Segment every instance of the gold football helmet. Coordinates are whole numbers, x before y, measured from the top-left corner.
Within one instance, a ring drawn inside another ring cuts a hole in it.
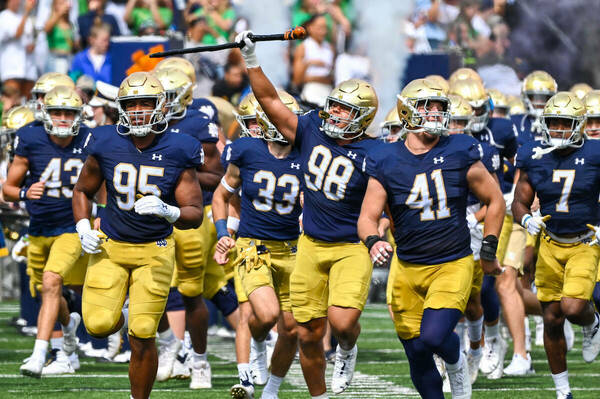
[[[379,138],[386,142],[391,143],[395,142],[403,138],[402,132],[403,124],[398,114],[398,109],[395,105],[388,113],[385,118],[384,121],[381,125],[381,132]]]
[[[417,133],[420,132],[426,132],[433,135],[441,135],[447,133],[448,125],[450,119],[448,94],[444,87],[432,80],[426,79],[415,79],[406,85],[398,97],[397,102],[397,111],[404,128],[409,132]],[[432,102],[439,102],[442,106],[442,110],[430,110],[430,106]],[[417,108],[423,107],[422,112]]]
[[[587,94],[593,90],[593,88],[589,85],[585,83],[577,83],[572,86],[569,91],[573,93],[581,100],[583,100],[586,95]]]
[[[153,72],[161,83],[165,91],[167,114],[166,116],[167,120],[184,118],[187,112],[187,107],[193,102],[192,91],[193,84],[189,76],[179,69],[173,68],[163,68]]]
[[[469,103],[473,110],[474,114],[468,127],[469,130],[473,132],[480,132],[485,128],[489,120],[491,107],[490,106],[490,98],[486,92],[484,87],[480,80],[468,78],[454,81],[450,86],[450,94],[454,94],[460,96]]]
[[[75,90],[76,89],[66,86],[56,86],[44,95],[43,114],[43,119],[44,127],[47,133],[59,137],[63,137],[74,136],[78,134],[81,121],[83,103],[82,100]],[[65,111],[73,115],[73,119],[59,119],[52,116],[53,111]]]
[[[549,74],[547,72],[538,70],[527,75],[523,81],[522,88],[522,99],[526,107],[528,114],[534,117],[539,117],[543,114],[544,107],[547,102],[557,91],[557,84],[553,77]]]
[[[35,120],[33,111],[28,106],[16,106],[5,112],[2,117],[2,126],[0,130],[0,148],[9,150],[15,134],[17,130]]]
[[[465,99],[458,95],[454,94],[449,94],[448,97],[450,101],[450,106],[449,110],[450,114],[450,120],[448,134],[459,134],[464,133],[469,130],[468,128],[473,116],[473,110],[469,103]]]
[[[321,130],[329,136],[335,139],[341,139],[352,140],[364,134],[366,130],[373,120],[378,108],[378,99],[375,91],[371,84],[359,79],[351,79],[341,83],[331,91],[326,100],[325,109],[319,114],[323,120]],[[332,107],[339,105],[350,110],[348,117],[336,116],[332,114]],[[337,125],[345,124],[341,127]]]
[[[559,92],[548,100],[543,110],[542,121],[542,143],[554,149],[559,149],[569,147],[580,147],[583,143],[583,137],[586,120],[586,109],[585,105],[574,93],[568,92]]]
[[[448,80],[450,86],[457,81],[467,79],[471,79],[480,81],[483,85],[483,82],[479,74],[474,70],[470,68],[464,67],[458,69],[451,74]]]
[[[232,140],[236,138],[236,135],[239,136],[239,127],[236,121],[234,113],[236,108],[228,101],[220,97],[212,96],[205,97],[210,101],[216,106],[218,113],[219,123],[227,139]]]
[[[507,96],[508,113],[510,116],[519,114],[522,115],[526,113],[525,105],[521,99],[520,97],[514,96]]]
[[[238,111],[233,113],[241,129],[240,137],[264,137],[262,129],[257,119],[257,110],[261,108],[253,93],[249,93],[240,103],[238,106]],[[256,121],[256,124],[252,123]]]
[[[167,127],[167,123],[165,115],[165,103],[166,99],[163,87],[159,80],[152,73],[146,72],[135,72],[124,79],[119,88],[116,100],[117,107],[119,114],[119,120],[117,124],[117,131],[121,134],[125,135],[130,134],[136,136],[145,136],[149,133],[161,133],[165,131]],[[152,110],[138,110],[127,111],[127,102],[140,99],[152,99],[155,104]],[[149,117],[148,121],[145,120]]]
[[[591,139],[600,139],[600,90],[593,90],[588,92],[584,98],[583,101],[586,108],[586,119],[587,117],[585,132],[587,137]]]
[[[31,95],[32,99],[28,101],[27,105],[31,108],[34,113],[36,120],[42,120],[43,116],[42,112],[43,98],[45,94],[55,87],[60,85],[75,88],[75,83],[70,77],[65,74],[55,72],[48,72],[39,77],[35,83],[31,91]]]
[[[288,142],[285,138],[270,121],[259,105],[256,109],[257,122],[260,126],[263,133],[263,138],[267,141],[276,141],[284,144],[288,144]],[[283,102],[288,109],[298,115],[302,113],[301,109],[295,98],[284,90],[278,88],[277,92],[281,101]]]
[[[448,93],[450,87],[449,83],[445,78],[440,75],[434,75],[429,75],[424,78],[427,79],[435,81],[438,85],[442,86]]]
[[[508,99],[503,93],[496,89],[487,89],[487,93],[490,98],[492,102],[493,108],[493,116],[495,116],[503,118],[508,117]]]
[[[195,85],[196,81],[196,74],[195,69],[192,63],[186,59],[181,57],[170,57],[162,60],[156,65],[153,71],[155,73],[162,69],[168,69],[173,68],[178,69],[188,75],[192,82],[192,85]]]

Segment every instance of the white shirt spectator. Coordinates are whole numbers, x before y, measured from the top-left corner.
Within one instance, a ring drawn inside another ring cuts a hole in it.
[[[9,79],[24,79],[36,81],[37,75],[33,53],[26,53],[26,47],[34,42],[33,30],[33,25],[30,19],[26,22],[22,36],[18,39],[14,38],[23,16],[8,9],[0,12],[0,78],[3,82]]]
[[[321,61],[325,64],[322,66],[309,66],[306,70],[305,75],[312,77],[322,77],[330,75],[333,64],[334,54],[330,43],[325,41],[320,44],[309,36],[304,42],[304,58],[306,61],[317,60]]]

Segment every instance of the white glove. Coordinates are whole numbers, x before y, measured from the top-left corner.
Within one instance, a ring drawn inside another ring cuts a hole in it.
[[[76,225],[76,229],[80,239],[83,251],[89,254],[96,254],[102,251],[99,249],[101,242],[100,236],[102,234],[97,230],[92,230],[91,225],[89,219],[80,219]]]
[[[153,215],[164,218],[170,223],[174,223],[180,216],[180,208],[166,204],[159,197],[152,195],[148,195],[141,198],[134,203],[135,212],[141,215]]]
[[[548,215],[543,217],[539,216],[534,216],[527,214],[522,218],[521,225],[532,235],[538,235],[541,229],[546,227],[545,222],[549,219]]]
[[[469,214],[466,216],[466,220],[468,225],[469,230],[472,230],[476,228],[478,224],[478,222],[475,216],[475,214]]]
[[[253,32],[249,31],[243,31],[236,36],[235,41],[239,43],[244,42],[245,46],[242,48],[240,50],[244,59],[247,68],[253,68],[260,67],[255,53],[255,48],[256,44],[250,40],[247,36]]]
[[[595,245],[600,245],[600,227],[587,224],[587,227],[594,232],[594,238],[588,245],[592,246]]]
[[[20,237],[19,241],[16,242],[11,251],[11,256],[14,261],[18,263],[23,263],[27,261],[27,257],[25,256],[20,255],[20,254],[29,244],[28,240],[27,242],[28,236],[24,235]]]

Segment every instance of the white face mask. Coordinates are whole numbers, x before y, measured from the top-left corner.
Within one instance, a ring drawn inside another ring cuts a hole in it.
[[[550,141],[550,143],[552,147],[563,148],[567,147],[569,141],[562,138],[551,138]]]

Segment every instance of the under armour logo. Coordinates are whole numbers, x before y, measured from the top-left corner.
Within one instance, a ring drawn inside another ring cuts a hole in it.
[[[159,247],[165,247],[167,246],[167,242],[166,239],[156,240],[156,245]]]
[[[440,158],[435,157],[434,160],[433,158],[434,164],[443,163],[444,161],[444,157],[442,156],[438,157]]]
[[[180,129],[171,128],[170,131],[173,133],[179,133],[180,131]]]
[[[73,154],[82,154],[82,149],[80,148],[73,148]]]
[[[351,151],[348,151],[347,155],[348,157],[353,159],[354,160],[356,159],[357,155],[357,154]]]
[[[578,164],[584,165],[585,161],[585,159],[583,158],[576,158],[575,161],[575,165],[580,165]]]
[[[152,156],[152,160],[156,160],[161,161],[162,159],[162,155],[160,154],[153,153]]]
[[[300,164],[298,163],[291,163],[290,167],[293,169],[295,169],[299,170],[300,168]]]

